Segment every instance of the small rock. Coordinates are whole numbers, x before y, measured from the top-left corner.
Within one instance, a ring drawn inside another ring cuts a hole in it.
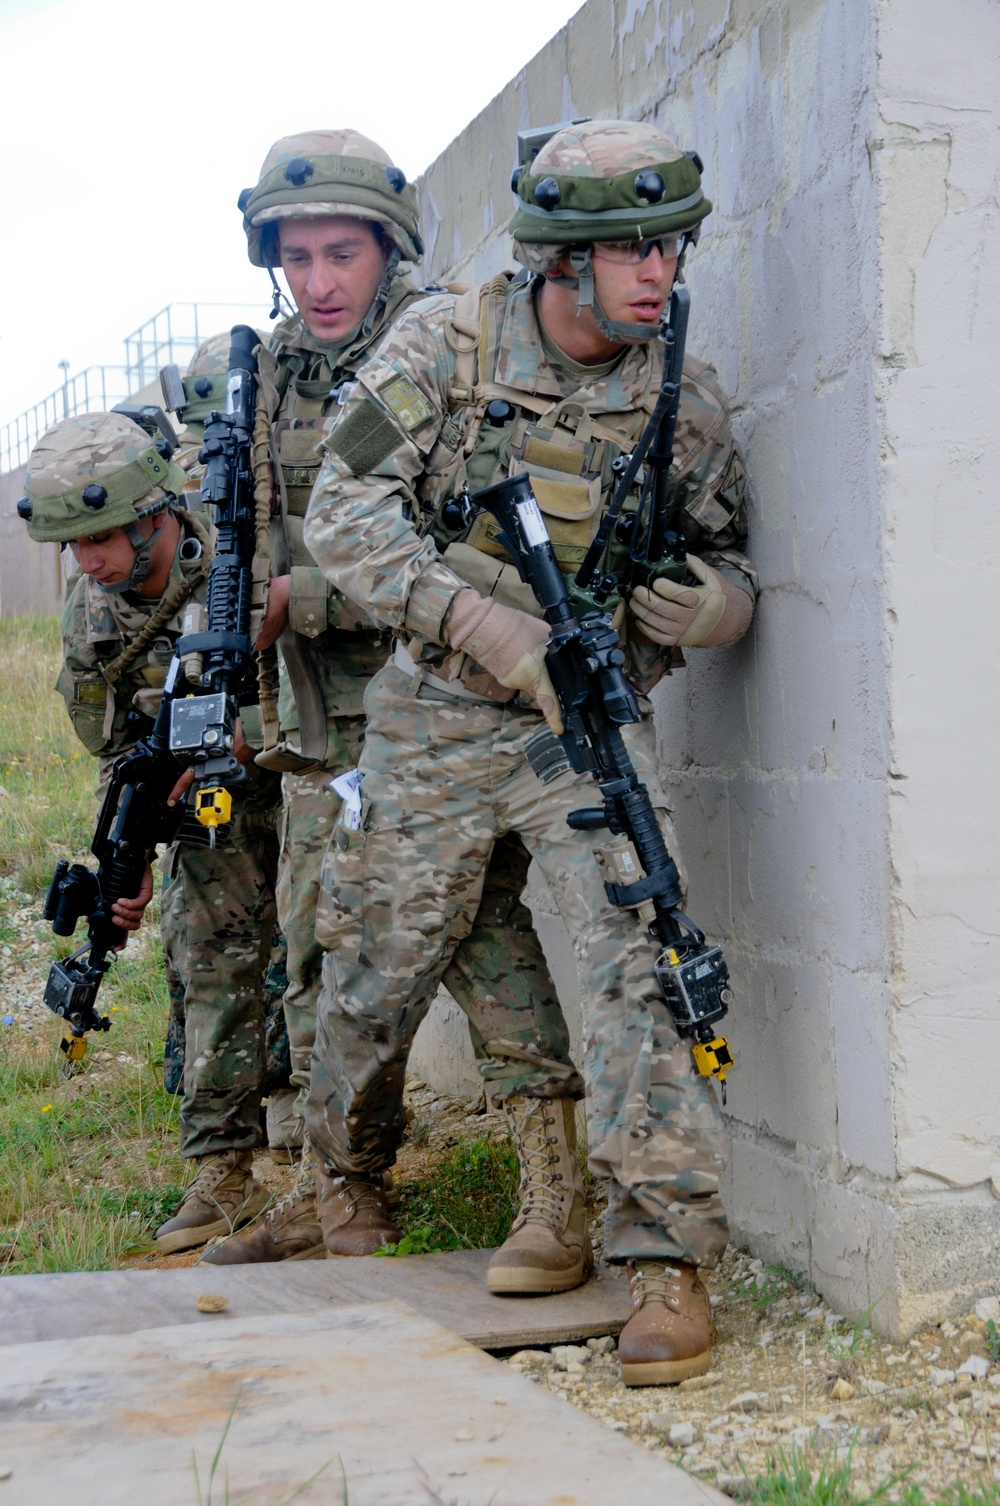
[[[956,1377],[955,1370],[945,1369],[931,1368],[929,1377],[931,1385],[937,1387],[954,1384]]]
[[[843,1378],[838,1378],[831,1389],[830,1395],[833,1400],[844,1401],[852,1399],[855,1395],[855,1388]]]
[[[843,1320],[843,1315],[833,1312],[829,1312],[825,1314],[823,1321],[827,1329],[831,1330],[839,1325]]]
[[[711,1308],[713,1309],[723,1302],[724,1299],[722,1295],[713,1293],[711,1294],[709,1299]]]
[[[586,1341],[586,1348],[595,1354],[602,1355],[606,1355],[612,1353],[616,1348],[616,1340],[610,1336],[595,1338],[591,1338]]]
[[[516,1352],[511,1358],[509,1363],[514,1364],[519,1368],[536,1369],[548,1369],[552,1367],[553,1363],[551,1356],[546,1350],[525,1350]]]
[[[966,1374],[978,1380],[985,1379],[990,1369],[990,1362],[985,1357],[978,1355],[970,1355],[966,1361],[958,1368],[956,1375]]]
[[[694,1442],[696,1434],[694,1426],[690,1422],[685,1421],[672,1424],[667,1435],[667,1439],[671,1446],[681,1448],[687,1448]]]
[[[990,1451],[984,1444],[972,1444],[969,1451],[972,1458],[978,1461],[985,1462],[990,1458]]]
[[[502,1396],[496,1396],[494,1404],[498,1406],[507,1406],[507,1401],[506,1397]]]
[[[196,1304],[197,1311],[205,1313],[220,1313],[229,1307],[229,1299],[223,1295],[205,1293],[198,1296]]]
[[[471,1432],[466,1429],[461,1429],[454,1436],[456,1441],[471,1441],[473,1436]]]
[[[715,1486],[723,1493],[734,1499],[740,1500],[747,1499],[753,1492],[753,1482],[745,1475],[738,1476],[724,1473],[716,1475]]]
[[[861,1381],[861,1393],[868,1396],[876,1396],[883,1395],[888,1389],[887,1383],[876,1379],[865,1379]]]
[[[563,1345],[565,1346],[554,1346],[550,1352],[552,1361],[556,1368],[561,1371],[568,1371],[572,1368],[577,1369],[592,1358],[592,1351],[583,1346]]]
[[[946,1318],[941,1325],[941,1333],[947,1338],[952,1338],[958,1330],[953,1322]]]
[[[754,1412],[762,1409],[765,1400],[756,1392],[748,1391],[737,1396],[730,1402],[729,1411],[734,1412]]]
[[[680,1420],[675,1412],[662,1410],[655,1413],[649,1418],[650,1425],[654,1430],[666,1434],[674,1424]]]
[[[987,1323],[992,1321],[1000,1327],[1000,1296],[989,1296],[978,1300],[975,1304],[973,1310],[975,1315],[980,1321]]]
[[[986,1324],[980,1325],[977,1319],[972,1320],[977,1325],[975,1329],[967,1330],[962,1333],[959,1342],[963,1348],[977,1345],[986,1335]]]
[[[708,1371],[704,1375],[691,1377],[679,1383],[677,1390],[683,1392],[692,1392],[704,1390],[718,1385],[722,1379],[722,1372]]]

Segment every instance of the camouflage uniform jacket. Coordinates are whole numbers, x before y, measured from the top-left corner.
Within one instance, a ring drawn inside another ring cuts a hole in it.
[[[77,571],[68,584],[62,623],[64,661],[55,686],[63,697],[77,735],[88,751],[100,757],[102,779],[116,758],[133,748],[152,728],[175,643],[184,631],[184,615],[189,604],[205,604],[211,541],[205,524],[185,512],[175,513],[181,530],[166,589],[159,600],[146,600],[131,593],[106,593],[88,576]],[[240,787],[240,807],[251,810],[271,806],[276,798],[277,780],[263,771],[252,771],[253,785]],[[203,544],[203,557],[195,561],[181,560],[179,550],[186,539],[196,537]],[[139,638],[145,639],[137,655],[130,653]],[[154,618],[161,618],[149,634]]]
[[[365,600],[373,617],[402,636],[412,654],[444,680],[461,679],[493,700],[514,696],[448,648],[444,620],[454,597],[469,582],[443,558],[429,532],[441,501],[458,492],[477,453],[470,430],[483,405],[476,390],[456,385],[455,298],[437,295],[405,314],[361,372],[324,447],[325,459],[305,524],[305,541],[328,578],[351,599]],[[553,464],[547,438],[574,445],[581,458],[569,511],[588,493],[593,499],[585,535],[588,543],[613,492],[612,460],[632,447],[656,401],[663,358],[659,341],[629,346],[611,370],[595,375],[563,366],[546,351],[535,312],[533,284],[517,282],[505,294],[492,370],[483,374],[489,390],[529,404],[539,423],[522,428],[491,476],[481,468],[469,481],[475,489],[509,470],[534,472],[536,494],[554,537],[562,525],[559,480],[568,464]],[[675,454],[690,548],[753,595],[757,576],[743,549],[747,534],[745,470],[729,429],[728,407],[705,362],[686,361]],[[632,654],[633,677],[644,690],[676,662],[675,651],[646,646]],[[474,547],[496,553],[488,537],[479,537]],[[546,503],[540,493],[546,490],[558,500]],[[595,440],[604,453],[595,458]]]
[[[329,724],[338,716],[361,715],[364,692],[370,677],[384,664],[389,644],[383,628],[327,581],[303,541],[303,520],[320,465],[318,446],[344,396],[343,384],[350,382],[402,311],[423,296],[408,278],[395,278],[385,308],[371,333],[360,335],[341,348],[314,341],[297,316],[276,327],[269,352],[259,353],[263,392],[268,406],[287,507],[286,533],[291,569],[289,627],[309,641],[308,659],[321,692]],[[282,733],[295,732],[299,722],[289,679],[282,671],[279,695],[279,717]]]

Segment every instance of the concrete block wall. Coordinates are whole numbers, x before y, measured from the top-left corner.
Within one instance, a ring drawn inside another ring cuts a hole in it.
[[[715,361],[753,477],[752,546],[764,586],[753,632],[734,650],[689,652],[689,668],[657,693],[658,738],[692,881],[691,912],[727,946],[737,982],[729,1113],[735,1152],[726,1196],[736,1234],[763,1256],[805,1271],[840,1310],[857,1313],[875,1301],[875,1324],[897,1337],[998,1287],[1000,1110],[988,1069],[1000,1054],[997,947],[995,618],[990,573],[1000,539],[989,479],[998,472],[993,362],[997,322],[1000,9],[986,0],[767,0],[591,0],[429,169],[419,186],[428,252],[425,276],[479,281],[509,263],[510,175],[516,129],[589,114],[651,119],[703,156],[714,210],[690,267],[693,350]],[[541,891],[534,899],[569,1012],[576,989],[565,940]],[[455,1081],[471,1072],[470,1057],[451,1057]]]

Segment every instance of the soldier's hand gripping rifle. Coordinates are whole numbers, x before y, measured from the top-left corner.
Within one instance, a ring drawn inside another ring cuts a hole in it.
[[[472,503],[489,511],[499,523],[502,541],[542,608],[551,630],[546,662],[566,725],[561,741],[572,769],[591,773],[603,797],[603,806],[571,811],[567,823],[576,830],[609,829],[612,838],[596,852],[609,900],[618,907],[634,910],[659,943],[654,969],[679,1034],[692,1039],[693,1058],[701,1075],[719,1078],[725,1102],[725,1075],[734,1062],[727,1043],[715,1028],[732,1002],[728,968],[720,947],[706,944],[703,933],[680,911],[682,895],[678,868],[667,848],[647,790],[635,771],[620,728],[642,720],[636,696],[623,671],[624,655],[608,614],[594,608],[577,619],[528,476],[520,474],[473,495]]]
[[[184,803],[167,804],[184,764],[196,768],[195,813],[214,841],[216,826],[229,819],[231,800],[226,786],[248,777],[234,754],[238,694],[247,679],[252,659],[250,624],[255,515],[250,449],[256,391],[254,351],[259,336],[246,325],[233,329],[227,413],[213,413],[205,434],[203,499],[218,508],[218,539],[210,570],[206,629],[179,639],[166,676],[164,692],[151,733],[113,764],[91,848],[98,861],[97,871],[63,861],[56,868],[43,913],[57,935],[72,935],[81,916],[89,917],[87,942],[69,956],[52,964],[43,1002],[70,1025],[70,1035],[61,1042],[70,1066],[81,1061],[86,1048],[84,1033],[111,1026],[95,1007],[98,990],[117,950],[127,942],[127,933],[114,922],[111,909],[117,900],[138,896],[149,859],[158,844],[173,842],[186,810]],[[197,660],[202,665],[199,684],[188,684],[184,668]]]

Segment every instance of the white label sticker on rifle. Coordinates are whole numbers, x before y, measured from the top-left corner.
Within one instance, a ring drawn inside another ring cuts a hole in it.
[[[164,691],[167,695],[173,692],[177,679],[181,663],[180,658],[175,654],[171,659],[164,686]]]
[[[350,831],[358,830],[361,825],[362,802],[360,793],[363,774],[355,768],[330,781],[330,787],[343,801],[341,818],[344,829]]]
[[[548,542],[549,536],[545,523],[537,503],[533,496],[516,504],[523,534],[526,544],[531,548]]]

